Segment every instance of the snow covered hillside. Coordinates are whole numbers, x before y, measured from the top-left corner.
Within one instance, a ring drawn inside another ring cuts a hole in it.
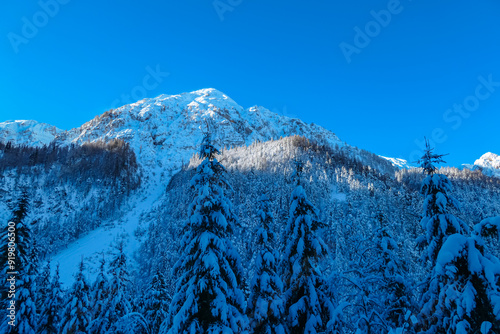
[[[175,95],[161,95],[155,98],[146,99],[108,111],[77,128],[65,131],[33,121],[22,121],[0,123],[0,141],[10,141],[14,144],[31,145],[47,144],[52,140],[61,145],[78,144],[102,140],[121,139],[129,143],[136,154],[139,164],[145,167],[146,171],[157,167],[167,171],[177,170],[192,156],[201,140],[202,133],[209,127],[214,131],[215,144],[220,147],[246,145],[259,141],[265,141],[293,135],[302,135],[321,144],[329,145],[333,148],[345,149],[352,156],[367,164],[373,164],[373,167],[391,173],[395,170],[382,159],[375,156],[371,153],[348,145],[340,140],[334,133],[315,124],[307,124],[298,119],[276,114],[263,107],[256,106],[244,109],[229,97],[216,89],[202,89],[197,91]]]
[[[489,152],[488,152],[475,161],[474,166],[475,166],[481,170],[486,175],[500,177],[500,156],[496,154]]]
[[[0,123],[0,142],[6,143],[11,142],[17,145],[41,146],[50,144],[56,137],[64,132],[64,131],[48,124],[38,122],[31,120],[16,120],[14,121],[6,121]]]

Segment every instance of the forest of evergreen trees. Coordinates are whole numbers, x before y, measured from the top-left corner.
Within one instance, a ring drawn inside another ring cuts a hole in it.
[[[9,318],[3,313],[1,331],[8,333],[411,333],[500,333],[500,263],[499,259],[500,221],[500,206],[500,182],[476,172],[437,168],[443,157],[428,147],[420,161],[421,169],[396,171],[394,177],[379,172],[343,152],[320,146],[298,136],[218,152],[207,133],[196,157],[170,181],[162,204],[143,217],[147,227],[137,233],[145,238],[134,260],[126,256],[123,243],[117,239],[107,263],[103,256],[100,272],[92,282],[88,282],[85,259],[80,259],[80,266],[73,285],[66,290],[61,286],[57,270],[51,275],[52,262],[42,266],[37,233],[25,220],[33,204],[29,192],[23,192],[11,209],[10,221],[16,221],[19,262],[17,325],[14,329],[8,325]],[[6,263],[7,225],[3,225],[2,263]],[[2,286],[2,313],[6,308],[7,286]]]
[[[140,186],[141,180],[135,154],[128,144],[121,140],[112,140],[106,143],[101,141],[78,145],[60,146],[54,143],[40,147],[19,146],[0,143],[0,190],[3,200],[0,204],[0,217],[4,222],[10,217],[3,214],[12,212],[18,198],[24,190],[29,194],[31,209],[27,218],[30,223],[37,240],[41,257],[54,252],[63,247],[83,234],[96,228],[104,221],[116,216],[128,195]]]

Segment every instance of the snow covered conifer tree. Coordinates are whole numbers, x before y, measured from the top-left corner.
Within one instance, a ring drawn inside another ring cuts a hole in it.
[[[26,242],[26,235],[29,239],[31,236],[31,232],[24,222],[28,212],[29,206],[28,193],[23,191],[18,201],[12,209],[12,214],[10,220],[7,222],[2,222],[2,231],[0,248],[1,252],[0,257],[1,264],[0,271],[1,278],[0,289],[1,294],[0,303],[1,308],[0,313],[6,311],[8,299],[7,293],[9,284],[7,280],[8,277],[7,272],[12,270],[13,267],[16,271],[21,267],[22,263],[26,263],[28,259],[29,249],[30,244]],[[16,248],[16,264],[19,266],[16,270],[16,266],[11,267],[8,260],[9,256],[9,248],[14,244]],[[2,315],[1,323],[3,323],[5,319]],[[12,235],[13,228],[15,232],[15,236]],[[21,231],[21,235],[17,233]],[[8,245],[10,241],[11,246]]]
[[[38,273],[38,259],[30,226],[26,221],[29,209],[29,199],[27,191],[24,189],[14,209],[10,222],[15,223],[15,264],[9,264],[7,260],[7,246],[10,240],[7,232],[3,237],[2,244],[4,248],[3,260],[2,276],[5,280],[1,283],[7,282],[7,271],[17,271],[16,280],[16,293],[14,298],[16,307],[16,315],[15,326],[7,325],[11,318],[6,317],[2,319],[2,323],[0,329],[6,333],[35,333],[37,328],[37,323],[36,300],[37,295],[36,280]],[[7,295],[4,294],[2,300],[8,301]]]
[[[164,276],[159,270],[153,277],[149,288],[146,294],[144,302],[144,316],[154,332],[158,332],[163,321],[167,318],[170,298],[168,291],[168,287]]]
[[[424,235],[417,239],[418,244],[422,247],[427,247],[422,257],[424,261],[430,261],[431,265],[434,265],[441,247],[448,236],[457,233],[465,233],[469,231],[467,225],[462,221],[449,212],[451,208],[459,209],[459,205],[458,201],[450,195],[452,187],[450,181],[445,175],[436,173],[435,163],[444,162],[442,158],[444,155],[435,154],[427,141],[426,143],[426,150],[419,162],[427,176],[424,180],[422,185],[421,192],[424,197],[424,209],[421,225],[424,230]]]
[[[379,262],[377,263],[381,281],[380,287],[382,288],[382,300],[384,308],[384,317],[388,324],[393,328],[402,328],[405,324],[405,316],[408,311],[413,311],[415,306],[412,292],[413,288],[405,270],[405,266],[396,253],[399,247],[386,227],[381,227],[377,232],[375,236],[376,240],[376,251],[380,256]]]
[[[303,164],[296,161],[296,171],[293,177],[296,181],[297,185],[291,196],[290,212],[285,234],[285,248],[281,263],[283,274],[285,309],[288,330],[292,333],[316,333],[334,329],[334,308],[332,302],[326,293],[326,281],[321,272],[319,265],[319,260],[327,255],[327,247],[317,232],[325,225],[318,219],[316,209],[308,199],[300,181]]]
[[[174,268],[178,276],[176,293],[173,298],[170,306],[168,323],[162,326],[160,333],[165,333],[168,328],[170,334],[185,333],[245,333],[247,329],[247,319],[244,313],[245,303],[243,294],[240,288],[243,282],[242,270],[239,255],[229,239],[237,219],[233,212],[232,203],[225,197],[224,188],[229,186],[224,176],[226,170],[216,159],[217,149],[212,145],[210,133],[204,136],[200,152],[201,163],[197,168],[197,172],[190,182],[195,192],[195,198],[191,204],[190,218],[186,225],[183,240],[184,251]]]
[[[128,290],[129,280],[129,275],[127,267],[127,258],[123,250],[124,245],[123,241],[119,241],[115,246],[115,252],[109,267],[110,280],[108,286],[108,291],[107,299],[103,301],[103,311],[100,316],[102,321],[101,333],[111,333],[116,334],[121,332],[119,329],[119,320],[128,314],[131,313],[132,309],[129,298]]]
[[[458,334],[477,333],[494,334],[500,327],[500,260],[488,253],[482,240],[479,236],[468,237],[461,234],[454,234],[447,238],[438,255],[436,265],[433,270],[428,292],[425,295],[426,299],[422,310],[422,314],[425,321],[425,333],[435,333]]]
[[[91,301],[89,297],[90,289],[85,276],[85,267],[83,257],[79,265],[79,269],[75,277],[75,281],[68,293],[68,300],[61,321],[61,334],[87,333],[91,318]]]
[[[498,328],[500,317],[500,261],[487,252],[483,241],[479,235],[465,236],[469,231],[467,225],[448,212],[447,206],[458,208],[458,202],[447,193],[451,190],[451,185],[446,176],[434,173],[435,168],[431,162],[442,162],[441,155],[434,155],[428,144],[424,157],[421,158],[422,166],[429,176],[423,181],[422,192],[426,197],[424,203],[424,217],[421,222],[426,234],[420,241],[427,244],[427,249],[422,259],[431,261],[432,271],[426,280],[421,301],[420,321],[419,325],[421,332],[430,334],[439,333],[490,333],[490,329]]]
[[[345,274],[345,278],[348,283],[349,290],[353,291],[350,300],[352,319],[351,323],[355,324],[356,334],[369,333],[387,333],[392,328],[402,328],[407,327],[406,320],[406,315],[413,310],[411,287],[409,280],[404,271],[404,266],[396,254],[398,246],[386,227],[379,227],[373,233],[359,242],[361,246],[356,253],[356,261],[352,262],[349,269]],[[379,221],[383,224],[384,220],[379,217]]]
[[[36,281],[37,285],[37,310],[40,314],[42,312],[43,306],[46,301],[47,294],[51,293],[50,292],[51,284],[51,264],[49,259],[38,277]]]
[[[105,273],[105,262],[104,257],[101,260],[100,271],[95,280],[90,290],[90,297],[92,305],[91,309],[92,319],[88,330],[90,334],[96,333],[94,334],[104,333],[110,326],[105,317],[106,312],[108,312],[108,306],[107,304],[109,296],[109,282],[107,277]]]
[[[283,289],[283,284],[277,272],[278,253],[275,249],[277,239],[275,234],[272,230],[273,217],[269,207],[269,198],[263,194],[259,200],[260,207],[258,213],[261,223],[257,233],[257,243],[259,247],[256,260],[255,274],[251,283],[247,311],[249,317],[251,332],[256,333],[271,334],[284,333],[283,318],[284,310],[284,306],[282,293]]]
[[[29,256],[27,262],[22,265],[17,281],[16,304],[19,308],[16,315],[17,320],[17,324],[14,331],[9,332],[11,333],[28,334],[36,333],[37,327],[37,318],[36,305],[37,291],[36,280],[38,272],[37,270],[38,266],[38,258],[36,252],[37,251],[35,247],[29,247]],[[29,241],[27,243],[29,246]]]
[[[63,292],[61,288],[59,272],[59,265],[57,265],[55,274],[52,279],[50,283],[49,288],[47,291],[45,300],[41,307],[41,315],[40,313],[38,332],[40,334],[55,334],[60,332],[61,313],[63,306]]]

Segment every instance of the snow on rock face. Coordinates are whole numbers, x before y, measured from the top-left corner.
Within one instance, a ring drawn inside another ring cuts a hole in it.
[[[340,140],[334,133],[313,123],[309,125],[298,119],[276,114],[263,107],[255,106],[245,109],[225,94],[212,88],[174,95],[161,95],[155,98],[149,98],[108,111],[77,128],[65,131],[40,123],[29,121],[33,125],[22,128],[21,126],[14,127],[8,124],[20,124],[27,121],[20,121],[0,123],[0,141],[12,140],[15,144],[38,145],[46,144],[53,140],[60,145],[79,144],[101,140],[121,139],[129,143],[136,154],[138,162],[146,171],[158,168],[168,174],[178,169],[196,153],[204,131],[209,127],[213,134],[214,143],[217,147],[249,145],[256,141],[266,141],[294,135],[301,135],[322,145],[327,145],[333,148],[345,149],[348,155],[376,169],[386,172],[393,172],[391,163],[370,153],[348,145]]]
[[[293,119],[273,113],[265,108],[257,106],[245,109],[220,91],[211,88],[175,95],[161,95],[155,98],[146,99],[108,111],[75,129],[58,133],[50,138],[63,145],[71,143],[79,144],[99,140],[122,139],[130,143],[136,154],[139,162],[145,167],[157,166],[171,171],[177,169],[195,153],[202,138],[203,131],[210,127],[213,132],[214,142],[218,147],[248,145],[255,141],[265,141],[283,136],[303,135],[322,144],[345,146],[334,133],[314,124],[307,124],[297,119]]]
[[[481,159],[476,160],[474,164],[479,166],[492,168],[499,169],[500,169],[500,156],[496,154],[489,152],[485,154],[479,158]]]
[[[493,176],[500,177],[500,156],[496,154],[489,152],[482,156],[474,162],[474,168],[476,168],[481,169],[484,174],[489,176]]]
[[[382,156],[378,156],[389,161],[392,165],[401,169],[407,169],[414,168],[416,167],[407,162],[409,161],[399,158],[395,158]]]
[[[5,143],[10,141],[14,144],[18,145],[41,146],[46,145],[53,141],[63,131],[51,125],[37,122],[33,120],[18,120],[14,121],[0,122],[0,141]]]

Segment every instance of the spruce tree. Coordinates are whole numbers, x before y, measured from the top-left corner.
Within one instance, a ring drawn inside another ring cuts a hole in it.
[[[36,285],[38,262],[38,260],[35,247],[30,247],[28,260],[22,267],[17,281],[16,304],[19,308],[16,317],[18,323],[15,330],[10,333],[29,334],[36,333],[37,327],[37,318],[36,305],[37,289]]]
[[[36,282],[37,286],[37,310],[40,315],[43,310],[44,304],[47,299],[47,295],[50,294],[51,282],[51,264],[49,259],[37,278]]]
[[[327,247],[317,232],[326,225],[318,219],[316,209],[308,199],[304,189],[301,184],[301,175],[303,168],[302,162],[296,162],[296,170],[293,177],[297,184],[291,196],[291,202],[288,222],[285,231],[285,248],[282,259],[283,281],[285,289],[285,310],[288,329],[291,333],[316,333],[334,329],[334,310],[332,302],[326,292],[326,280],[323,276],[318,262],[327,255]]]
[[[90,296],[92,304],[91,310],[92,318],[90,325],[88,330],[90,334],[95,334],[104,333],[110,326],[106,319],[104,315],[108,312],[108,306],[107,304],[109,296],[109,282],[106,274],[105,273],[105,262],[104,257],[101,260],[100,271],[95,280],[90,290]]]
[[[144,298],[144,317],[149,324],[153,332],[157,333],[158,332],[163,321],[167,318],[169,305],[171,298],[168,293],[168,286],[164,275],[158,270],[152,279],[149,287]]]
[[[190,217],[186,225],[182,243],[184,252],[174,267],[175,272],[178,276],[176,293],[171,301],[168,324],[162,327],[159,333],[165,333],[168,327],[168,333],[244,333],[247,329],[247,320],[244,312],[245,302],[241,287],[243,283],[242,269],[239,256],[231,242],[230,237],[237,219],[233,212],[232,203],[225,197],[224,188],[229,186],[225,178],[225,169],[216,158],[218,151],[212,144],[210,134],[206,134],[201,145],[200,156],[203,160],[197,168],[197,172],[190,182],[195,191],[195,197],[191,204]]]
[[[284,313],[283,292],[283,284],[277,272],[277,262],[279,258],[278,253],[275,249],[277,241],[276,234],[272,231],[273,217],[270,207],[270,201],[266,195],[262,195],[259,201],[259,208],[258,215],[261,224],[257,232],[257,239],[258,251],[255,266],[255,273],[250,288],[250,295],[248,301],[247,312],[250,322],[250,327],[252,332],[265,334],[284,333],[283,318]]]
[[[89,297],[90,289],[85,276],[85,266],[83,257],[79,265],[79,269],[75,276],[75,281],[68,293],[68,298],[61,321],[61,334],[74,334],[87,333],[91,318],[91,301]]]
[[[425,234],[419,241],[428,246],[422,258],[431,264],[431,272],[424,282],[424,287],[421,302],[419,325],[421,332],[430,334],[439,333],[489,333],[490,329],[498,328],[500,316],[500,261],[487,252],[483,241],[479,235],[467,236],[469,230],[466,224],[450,213],[448,207],[458,208],[458,202],[449,195],[451,184],[446,176],[434,173],[436,169],[432,163],[442,162],[442,155],[433,154],[427,142],[425,155],[421,159],[422,167],[428,176],[423,182],[422,192],[425,196],[422,224]]]
[[[440,333],[453,334],[482,333],[491,334],[500,328],[500,263],[499,259],[489,254],[482,240],[479,236],[468,237],[461,234],[455,234],[447,238],[438,255],[435,267],[432,272],[431,281],[422,310],[422,314],[426,319],[425,333]]]
[[[38,331],[39,334],[56,334],[60,333],[61,314],[63,307],[64,293],[61,287],[59,271],[59,265],[57,265],[55,273],[51,281],[46,294],[45,300],[42,304]]]
[[[445,162],[442,158],[444,155],[435,154],[427,141],[426,141],[426,149],[424,154],[419,161],[421,167],[427,176],[422,182],[421,192],[424,197],[424,204],[423,217],[421,221],[421,225],[424,230],[424,235],[418,238],[417,242],[422,248],[426,248],[423,254],[422,259],[430,262],[431,266],[434,266],[441,246],[446,241],[447,237],[455,233],[467,233],[469,230],[466,224],[451,213],[451,209],[459,209],[459,204],[457,200],[451,196],[452,185],[447,176],[437,173],[436,163]]]
[[[105,312],[102,315],[104,322],[108,324],[105,331],[101,333],[119,333],[118,327],[120,319],[130,313],[132,309],[129,298],[129,293],[128,288],[130,281],[128,269],[127,258],[124,252],[124,244],[122,240],[115,245],[115,252],[109,266],[109,272],[110,277],[108,295],[104,308]]]
[[[27,222],[27,217],[29,210],[29,198],[27,190],[23,190],[20,197],[13,210],[11,219],[7,225],[6,232],[2,237],[2,281],[3,293],[2,300],[4,303],[2,306],[2,311],[7,308],[7,303],[14,299],[16,310],[14,326],[8,324],[11,319],[5,315],[1,320],[0,330],[6,333],[35,333],[37,328],[36,297],[37,297],[36,280],[38,272],[38,259],[30,226]],[[14,298],[8,298],[6,281],[8,284],[7,278],[15,276],[15,284],[16,292]],[[9,260],[9,253],[13,254],[13,262]],[[14,234],[10,233],[13,225],[15,227]],[[14,271],[14,274],[7,274]],[[14,243],[14,247],[10,246]]]

